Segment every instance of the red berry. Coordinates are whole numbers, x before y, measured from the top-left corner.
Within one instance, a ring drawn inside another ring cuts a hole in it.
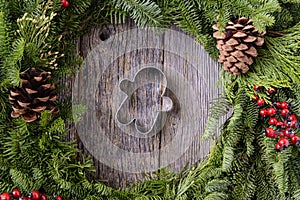
[[[290,114],[290,111],[289,110],[285,108],[286,109],[282,109],[280,113],[283,117],[287,116],[289,112]]]
[[[285,130],[284,129],[284,134],[286,137],[290,137],[294,136],[295,132],[292,130],[294,129],[288,128]]]
[[[278,122],[276,118],[272,117],[271,119],[270,117],[269,124],[272,125],[276,125],[277,121]]]
[[[295,134],[292,138],[291,136],[291,143],[295,145],[299,145],[300,141],[300,137],[296,135]]]
[[[21,197],[21,191],[17,189],[14,189],[12,192],[12,197],[16,199]]]
[[[261,109],[259,114],[261,115],[259,116],[265,117],[269,114],[268,113],[266,109]]]
[[[70,4],[67,0],[62,0],[61,3],[62,7],[67,8],[71,5]]]
[[[297,116],[295,114],[291,114],[288,118],[288,120],[293,121],[293,120],[297,120]]]
[[[254,85],[253,89],[256,91],[260,91],[263,87],[264,86],[260,86]]]
[[[275,146],[275,148],[278,152],[282,151],[282,146],[281,145],[277,143]]]
[[[276,93],[276,89],[275,88],[271,88],[267,90],[269,91],[268,92],[270,95]]]
[[[283,122],[279,121],[276,123],[276,127],[278,128],[282,128],[280,129],[285,128],[285,126]]]
[[[2,193],[0,196],[0,200],[11,200],[10,194],[6,192]]]
[[[287,138],[281,138],[277,141],[279,142],[277,143],[281,145],[283,149],[287,148],[289,146],[289,142]]]
[[[277,135],[274,129],[270,128],[266,128],[264,131],[264,135],[267,137],[272,138],[276,138],[277,136]]]
[[[41,200],[47,200],[47,196],[44,194],[41,195]]]
[[[281,108],[281,103],[279,102],[274,102],[273,104],[277,109]]]
[[[60,196],[56,196],[56,198],[54,199],[58,200],[62,200],[64,199]]]
[[[33,200],[40,200],[41,196],[40,192],[36,190],[33,190],[30,195],[30,198]]]
[[[298,128],[299,126],[299,122],[296,120],[292,120],[291,123],[290,127],[291,126],[293,128]]]
[[[276,115],[276,111],[278,111],[274,108],[268,108],[267,112],[269,116],[273,116]]]
[[[265,103],[264,99],[258,99],[257,101],[257,105],[260,106],[264,106],[265,104]]]
[[[23,195],[22,200],[30,200],[30,198],[25,196],[24,197]]]
[[[253,95],[255,96],[251,99],[254,101],[257,101],[259,98],[260,97],[256,94]]]
[[[281,102],[281,108],[284,109],[288,109],[289,107],[289,103],[287,102]]]

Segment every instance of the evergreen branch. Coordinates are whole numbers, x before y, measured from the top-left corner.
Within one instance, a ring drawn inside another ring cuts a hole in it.
[[[252,101],[246,104],[245,105],[245,112],[248,114],[245,114],[245,122],[244,120],[245,126],[246,126],[250,128],[252,132],[257,126],[258,120],[258,118],[259,108],[254,101]]]
[[[224,149],[223,156],[222,171],[226,172],[227,171],[231,168],[232,162],[233,162],[235,153],[234,152],[234,148],[232,147],[225,147]]]
[[[237,199],[253,199],[257,185],[256,187],[255,183],[255,179],[253,173],[254,170],[251,168],[250,170],[248,166],[247,165],[243,167],[248,167],[241,171],[236,171],[234,174],[234,179],[237,179],[234,181],[237,185],[234,187],[233,196]]]
[[[262,13],[257,13],[256,15],[252,17],[253,21],[253,25],[257,28],[259,32],[261,32],[265,31],[268,26],[272,26],[275,22],[275,18],[269,14],[264,12],[260,12]]]
[[[218,128],[220,118],[227,114],[231,105],[225,97],[222,97],[215,99],[211,102],[210,101],[209,118],[207,122],[206,121],[206,125],[202,138],[205,139],[211,139],[216,138],[216,131]]]
[[[294,192],[294,193],[292,197],[294,199],[299,199],[300,197],[300,189],[299,189],[295,191]]]
[[[244,115],[245,117],[244,121],[245,127],[248,127],[248,132],[245,136],[244,134],[244,139],[247,151],[246,152],[247,156],[249,156],[249,157],[255,152],[255,148],[253,144],[255,137],[258,120],[258,116],[259,110],[258,106],[253,102],[251,102],[245,105],[245,112],[246,114]]]
[[[188,32],[197,38],[201,38],[201,30],[203,30],[202,24],[201,23],[202,21],[195,5],[194,1],[187,1],[176,0],[172,1],[171,6],[172,6],[168,12],[170,13],[168,13],[174,22],[176,24],[182,29]]]
[[[3,60],[8,53],[9,51],[9,45],[7,31],[6,23],[5,19],[4,12],[0,12],[0,59]]]
[[[251,156],[253,155],[255,151],[255,147],[254,147],[253,143],[255,140],[254,132],[255,133],[253,130],[249,130],[248,134],[244,136],[244,140],[246,148],[246,155],[250,157]]]
[[[113,24],[118,24],[125,23],[127,14],[124,10],[119,9],[113,6],[112,5],[113,9],[111,9],[108,15],[110,16],[110,22]]]
[[[244,133],[243,116],[243,110],[240,104],[234,106],[234,110],[233,114],[229,120],[229,122],[226,128],[227,135],[225,136],[224,141],[225,144],[228,145],[228,149],[229,147],[231,148],[227,150],[230,152],[232,152],[229,150],[237,144]]]
[[[18,170],[10,168],[9,173],[13,182],[17,185],[20,190],[21,190],[25,193],[29,193],[33,190],[35,189],[32,183],[33,183],[33,180],[29,177],[25,175],[25,174]]]
[[[12,51],[5,60],[2,67],[4,68],[3,71],[6,71],[6,75],[5,76],[11,83],[11,85],[16,86],[20,86],[21,82],[20,75],[20,68],[18,67],[18,63],[20,62],[23,57],[23,54],[25,45],[25,41],[21,38],[15,42],[12,48]]]
[[[107,196],[111,195],[113,191],[112,188],[110,188],[101,183],[95,183],[94,185],[93,183],[94,190],[95,190],[97,194],[99,194],[103,196]]]
[[[217,23],[220,27],[220,29],[221,31],[225,29],[225,27],[230,19],[231,15],[230,7],[230,3],[225,1],[221,3],[222,7],[219,9],[218,14]]]
[[[181,197],[185,194],[187,190],[192,187],[197,176],[197,171],[193,170],[189,171],[185,177],[181,179],[180,180],[177,187],[176,197],[175,198],[177,199]]]
[[[228,195],[224,193],[220,192],[214,192],[212,193],[211,193],[204,198],[204,200],[226,200],[228,199]]]
[[[41,188],[45,183],[47,179],[45,178],[44,173],[40,168],[35,167],[35,168],[32,169],[32,176],[34,181],[34,185],[33,188]]]
[[[207,193],[216,192],[223,192],[227,190],[230,184],[227,180],[224,180],[214,179],[210,181],[206,184],[205,190]]]
[[[135,21],[139,26],[144,27],[146,24],[150,26],[160,26],[163,24],[163,20],[159,6],[154,2],[151,0],[122,0],[118,1],[114,0],[113,1],[115,5],[114,6],[118,9],[123,10],[128,13],[129,13],[130,17],[135,20]]]
[[[276,183],[280,192],[280,194],[284,194],[288,191],[288,187],[287,182],[288,184],[287,175],[284,166],[284,164],[281,158],[282,158],[282,156],[278,156],[279,160],[273,165],[273,170],[275,178]]]

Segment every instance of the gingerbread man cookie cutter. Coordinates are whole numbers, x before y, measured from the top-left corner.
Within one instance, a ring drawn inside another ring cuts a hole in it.
[[[162,113],[172,110],[173,106],[173,102],[171,98],[164,96],[166,92],[167,86],[167,79],[165,75],[159,68],[153,67],[144,67],[137,72],[132,80],[128,79],[122,79],[119,83],[119,87],[122,92],[126,94],[125,98],[120,105],[116,113],[116,122],[123,126],[134,126],[136,131],[140,134],[146,135],[153,132],[157,133],[162,128],[160,122],[162,118]]]

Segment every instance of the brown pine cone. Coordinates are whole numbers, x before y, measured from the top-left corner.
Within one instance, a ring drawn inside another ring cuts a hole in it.
[[[39,119],[42,111],[49,110],[53,115],[59,112],[58,108],[54,105],[54,101],[56,101],[58,97],[55,91],[55,85],[48,82],[51,77],[51,73],[40,70],[38,69],[32,68],[28,71],[20,74],[22,82],[22,87],[16,87],[11,90],[9,96],[10,103],[13,104],[13,110],[10,117],[17,118],[21,115],[26,122],[31,122],[35,121]]]
[[[245,17],[242,17],[234,22],[231,21],[227,23],[226,27],[224,32],[220,33],[218,25],[214,25],[213,28],[217,31],[213,33],[213,37],[217,39],[217,46],[216,46],[220,53],[218,61],[224,64],[224,69],[230,73],[237,75],[248,72],[250,66],[253,64],[253,58],[257,57],[258,53],[256,48],[264,44],[264,40],[262,37],[265,33],[260,33],[254,28],[252,20]]]

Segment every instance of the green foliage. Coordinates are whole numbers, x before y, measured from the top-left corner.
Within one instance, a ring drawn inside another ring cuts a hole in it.
[[[62,60],[63,56],[62,49],[64,53],[70,51],[70,46],[65,43],[61,43],[62,36],[56,19],[57,11],[61,9],[59,1],[40,1],[0,1],[0,47],[1,51],[0,58],[0,136],[1,143],[0,154],[0,185],[1,187],[0,192],[9,191],[16,187],[26,194],[34,189],[38,189],[50,194],[60,194],[71,199],[82,199],[89,196],[106,196],[111,194],[111,189],[100,183],[94,184],[88,181],[85,174],[88,172],[93,172],[94,168],[90,158],[84,158],[78,150],[76,143],[63,141],[66,135],[65,122],[61,117],[53,119],[50,113],[44,112],[39,122],[28,124],[21,119],[12,120],[10,117],[11,107],[8,102],[8,90],[13,86],[19,86],[21,82],[19,75],[21,70],[25,70],[31,67],[54,70]],[[79,15],[85,12],[84,6],[74,9]],[[59,72],[66,74],[67,70]],[[58,77],[60,73],[53,73]]]
[[[5,19],[5,15],[3,11],[1,11],[0,14],[0,52],[1,52],[0,54],[1,60],[5,57],[8,52],[8,48],[7,48],[9,45],[8,41],[8,37],[7,33],[8,35],[6,28],[6,23],[7,23]]]
[[[207,183],[206,189],[205,187],[206,192],[210,193],[213,192],[219,192],[227,190],[229,186],[230,185],[228,181],[215,179]]]
[[[99,9],[98,5],[93,5],[91,0],[82,1],[80,0],[75,0],[71,3],[77,6],[71,6],[67,9],[63,9],[58,0],[56,5],[55,6],[55,10],[62,13],[58,19],[55,19],[59,22],[56,26],[56,29],[64,36],[68,37],[73,38],[72,34],[74,34],[74,36],[78,34],[82,34],[82,32],[85,32],[85,28],[91,25],[92,21],[93,20],[94,20],[98,21],[96,17],[92,18],[88,16],[85,15],[88,13],[93,11],[92,5],[94,9]],[[102,1],[105,2],[107,1]]]
[[[228,199],[228,195],[223,193],[217,192],[213,192],[206,196],[204,200],[224,200]]]
[[[74,142],[61,142],[65,135],[64,121],[59,117],[52,122],[50,113],[44,111],[41,121],[37,124],[30,125],[21,120],[16,121],[13,128],[5,127],[6,134],[1,134],[1,158],[10,163],[9,178],[5,188],[11,188],[15,186],[28,193],[34,189],[42,189],[50,194],[59,193],[63,195],[68,196],[73,199],[82,199],[87,193],[83,186],[87,187],[87,180],[85,176],[86,171],[93,171],[94,169],[90,159],[79,161],[75,153],[79,153]],[[99,183],[96,186],[95,193],[107,194],[111,190]],[[26,162],[26,167],[23,166]],[[93,186],[89,183],[91,188]]]
[[[202,137],[204,138],[202,139],[207,139],[211,138],[212,139],[216,138],[217,129],[219,125],[219,120],[228,113],[231,105],[225,97],[220,97],[210,102],[210,106],[209,117],[208,121],[206,123],[206,127]]]
[[[21,60],[23,56],[23,54],[25,42],[22,38],[15,41],[13,45],[11,47],[10,44],[9,35],[7,31],[6,20],[5,22],[4,12],[0,12],[0,52],[1,50],[0,57],[0,65],[1,73],[0,71],[1,82],[4,83],[7,81],[9,81],[11,85],[16,86],[20,85],[19,71],[19,67],[18,65]],[[1,84],[1,86],[6,86],[6,84]],[[4,89],[5,90],[7,88],[2,88],[2,90]]]
[[[135,20],[136,23],[140,26],[145,26],[146,24],[149,26],[161,26],[163,23],[163,17],[161,14],[161,10],[159,6],[154,2],[150,0],[120,0],[122,1],[117,0],[113,0],[112,2],[114,7],[120,11],[124,11],[129,14],[130,17]]]
[[[6,75],[5,73],[6,78],[10,81],[11,85],[15,86],[19,86],[21,83],[20,77],[19,76],[20,70],[18,65],[21,60],[22,59],[24,50],[25,42],[23,38],[16,40],[13,45],[11,52],[5,59],[3,63],[3,68],[7,69],[6,70]]]

